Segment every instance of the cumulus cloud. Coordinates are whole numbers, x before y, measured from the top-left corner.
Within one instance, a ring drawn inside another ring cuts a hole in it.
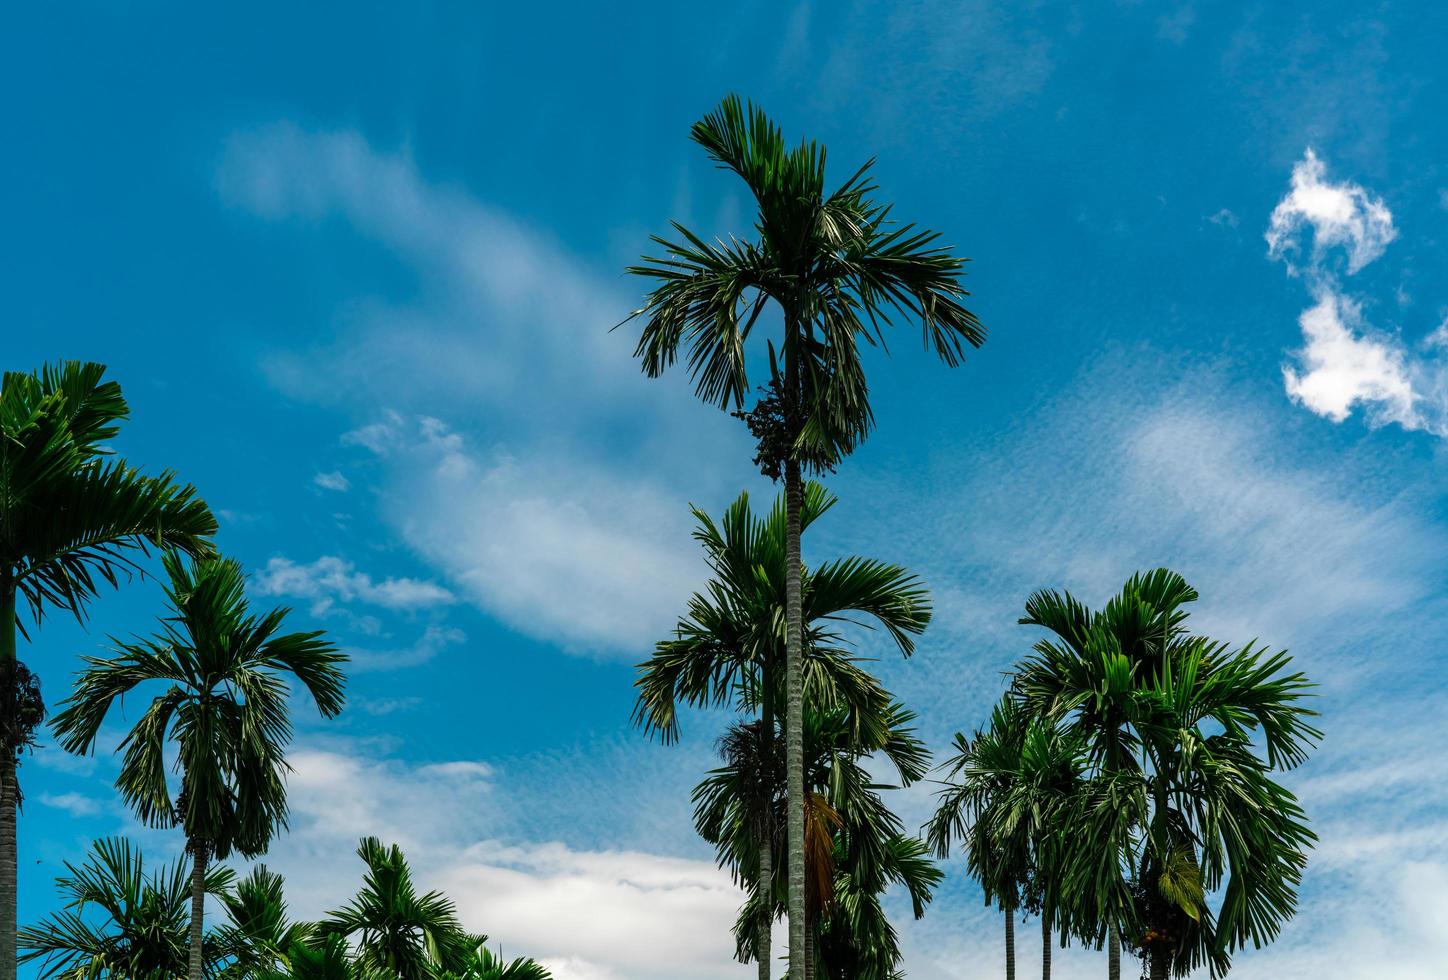
[[[1273,210],[1265,237],[1272,257],[1285,259],[1294,271],[1298,268],[1291,260],[1303,258],[1303,231],[1311,228],[1313,241],[1306,257],[1310,264],[1320,264],[1331,248],[1341,246],[1347,253],[1347,272],[1351,275],[1381,256],[1387,247],[1397,236],[1391,212],[1382,199],[1351,182],[1333,184],[1327,180],[1325,164],[1310,147],[1292,171],[1290,191]]]
[[[270,559],[264,569],[255,576],[253,587],[258,595],[291,597],[311,600],[313,615],[325,615],[338,603],[358,602],[395,611],[416,610],[450,604],[456,600],[449,590],[433,582],[405,577],[391,577],[375,580],[365,572],[358,571],[352,563],[336,556],[323,556],[308,564],[300,564],[278,555]]]
[[[1360,406],[1370,426],[1394,423],[1406,429],[1448,434],[1448,376],[1436,355],[1441,328],[1425,339],[1419,352],[1411,349],[1400,336],[1373,328],[1364,314],[1362,302],[1345,291],[1339,271],[1351,277],[1382,256],[1397,234],[1391,211],[1382,199],[1353,182],[1332,183],[1327,177],[1325,163],[1309,148],[1292,173],[1290,190],[1273,210],[1265,237],[1270,258],[1283,261],[1291,277],[1305,277],[1315,302],[1299,318],[1304,344],[1283,369],[1285,391],[1293,401],[1334,422],[1343,422]],[[1335,258],[1340,253],[1346,257],[1345,266]]]

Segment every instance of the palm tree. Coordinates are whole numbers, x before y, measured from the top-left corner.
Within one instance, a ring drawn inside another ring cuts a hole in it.
[[[481,940],[463,930],[452,901],[438,891],[417,895],[408,863],[397,844],[385,848],[376,837],[363,838],[357,852],[367,869],[361,890],[347,906],[330,914],[318,927],[320,937],[337,936],[351,940],[357,949],[356,962],[362,969],[396,980],[430,980],[436,972],[464,970]]]
[[[1083,740],[1089,781],[1072,806],[1053,858],[1061,872],[1049,883],[1050,897],[1078,933],[1118,939],[1146,960],[1153,980],[1208,965],[1213,976],[1225,974],[1236,949],[1270,942],[1296,909],[1296,892],[1314,836],[1295,797],[1270,777],[1276,771],[1297,766],[1321,736],[1308,720],[1315,714],[1302,703],[1311,685],[1301,673],[1286,673],[1291,659],[1252,642],[1238,649],[1187,632],[1185,605],[1199,597],[1180,575],[1161,569],[1136,576],[1098,613],[1065,592],[1045,591],[1031,596],[1022,622],[1050,630],[1018,671],[1017,687],[1031,712]],[[1221,895],[1216,911],[1207,898]]]
[[[216,932],[218,945],[224,950],[229,962],[222,974],[223,980],[256,980],[280,968],[290,967],[290,951],[308,940],[314,928],[311,923],[289,919],[282,876],[259,864],[219,897],[228,922]]]
[[[37,976],[43,980],[130,980],[151,977],[170,980],[186,971],[189,952],[189,887],[186,863],[180,859],[148,875],[144,870],[141,852],[123,838],[96,840],[86,861],[79,866],[66,862],[66,874],[55,880],[64,902],[61,910],[19,932],[20,962],[40,961]],[[209,870],[202,884],[207,893],[220,896],[233,880],[232,872],[221,866]],[[204,949],[207,976],[212,975],[224,953],[218,945],[208,940]]]
[[[102,584],[114,585],[139,568],[137,560],[152,545],[198,554],[207,551],[217,523],[191,486],[178,486],[169,472],[148,478],[111,453],[108,445],[129,411],[118,384],[103,381],[103,365],[67,362],[31,373],[6,372],[0,382],[0,710],[0,884],[0,980],[14,980],[16,973],[16,811],[20,796],[15,770],[20,755],[45,717],[38,681],[17,658],[17,633],[26,633],[17,608],[22,599],[36,627],[50,609],[65,609],[79,620]]]
[[[1006,980],[1015,980],[1014,919],[1023,906],[1041,912],[1044,980],[1050,979],[1053,911],[1043,883],[1055,872],[1048,862],[1054,851],[1049,842],[1082,786],[1080,741],[1029,715],[1016,697],[1008,694],[995,707],[988,727],[970,739],[956,733],[954,755],[942,764],[947,780],[937,812],[928,826],[927,838],[938,857],[947,857],[953,839],[965,843],[970,873],[982,884],[987,902],[995,901],[1005,915]]]
[[[756,239],[707,242],[675,222],[681,241],[653,238],[666,253],[627,270],[657,283],[634,316],[645,321],[636,350],[647,376],[660,376],[685,348],[698,397],[727,410],[740,410],[749,391],[745,350],[766,306],[772,302],[781,313],[782,335],[769,343],[769,393],[748,417],[761,449],[756,460],[767,475],[784,479],[787,516],[786,663],[786,734],[791,806],[787,822],[796,845],[788,853],[791,963],[803,962],[805,883],[803,780],[804,618],[800,542],[804,470],[830,470],[874,425],[859,347],[881,343],[894,316],[919,320],[926,342],[947,365],[959,364],[967,346],[980,347],[986,334],[974,315],[961,305],[963,262],[931,232],[890,222],[890,207],[874,202],[868,162],[831,193],[825,189],[825,149],[812,141],[787,150],[780,129],[759,109],[732,96],[692,127],[691,136],[718,165],[740,176],[757,201]]]
[[[156,636],[121,645],[112,659],[91,658],[53,726],[61,745],[74,753],[92,753],[101,725],[114,703],[141,684],[168,683],[120,744],[124,754],[116,787],[141,820],[155,827],[182,826],[193,862],[190,980],[201,978],[205,871],[209,858],[227,858],[234,850],[249,858],[264,852],[274,831],[286,823],[285,750],[291,736],[288,674],[303,685],[323,717],[335,717],[344,704],[342,664],[347,660],[318,632],[280,633],[288,611],[279,607],[259,616],[251,613],[244,592],[245,578],[238,561],[208,556],[190,563],[172,551],[162,560],[170,581],[166,590],[172,614]],[[181,792],[173,799],[166,771],[167,747],[176,744]]]
[[[651,659],[640,665],[635,722],[670,743],[679,737],[679,705],[698,707],[731,703],[759,714],[757,758],[771,769],[760,774],[761,785],[773,785],[772,771],[783,771],[775,730],[786,649],[787,518],[783,499],[777,498],[766,517],[755,517],[747,493],[738,497],[718,522],[695,507],[695,538],[702,546],[712,576],[702,591],[693,595],[673,637],[658,644]],[[861,726],[881,716],[889,698],[848,653],[846,639],[836,628],[841,621],[878,623],[905,657],[913,653],[914,637],[925,629],[931,613],[928,593],[916,577],[898,565],[851,556],[802,571],[806,693],[809,704],[852,706],[851,718]],[[838,499],[813,480],[804,487],[801,526],[808,527],[832,508]],[[759,880],[773,881],[773,846],[761,839],[756,848]],[[756,948],[769,950],[772,918],[762,918]],[[769,959],[759,958],[759,977],[768,980]],[[775,832],[767,822],[754,828],[763,836]]]
[[[479,943],[458,971],[439,975],[438,980],[552,980],[552,974],[540,964],[530,958],[522,957],[509,961],[503,959],[501,953],[493,954],[483,943]]]
[[[919,780],[928,768],[928,754],[909,726],[915,716],[892,700],[875,723],[862,729],[844,704],[806,713],[808,760],[806,842],[810,933],[803,975],[856,980],[886,980],[900,958],[898,940],[880,905],[880,896],[892,883],[906,887],[919,918],[941,876],[919,841],[905,836],[899,820],[885,805],[880,791],[888,789],[864,768],[862,761],[875,754],[895,767],[901,787]],[[723,763],[694,790],[696,830],[718,850],[719,859],[750,892],[734,928],[739,959],[768,957],[757,923],[782,913],[786,898],[777,885],[755,874],[761,838],[754,830],[760,822],[772,824],[777,832],[764,839],[783,848],[784,787],[779,769],[759,766],[757,722],[731,727],[719,744]],[[761,786],[761,771],[773,773],[772,786]]]

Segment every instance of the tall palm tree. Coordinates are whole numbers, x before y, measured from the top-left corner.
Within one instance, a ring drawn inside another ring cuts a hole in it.
[[[880,792],[890,788],[868,772],[862,762],[875,754],[895,768],[901,787],[919,780],[928,768],[928,753],[909,726],[915,716],[892,700],[875,724],[862,730],[844,704],[806,713],[808,758],[806,842],[810,939],[803,975],[856,980],[884,980],[892,975],[900,957],[897,937],[879,901],[888,886],[901,884],[911,896],[916,916],[922,915],[941,876],[919,841],[905,836],[899,820],[887,807]],[[780,771],[759,766],[754,723],[733,726],[719,744],[723,763],[694,790],[696,830],[718,850],[719,859],[750,892],[735,925],[737,955],[742,960],[769,956],[756,924],[782,913],[787,898],[777,884],[754,874],[761,840],[753,828],[765,821],[782,831],[785,793]],[[782,832],[765,838],[781,850],[787,841]],[[760,771],[772,772],[772,786],[760,787]]]
[[[259,864],[219,897],[227,920],[226,924],[217,930],[217,942],[228,958],[228,965],[221,975],[226,980],[257,980],[276,970],[290,966],[290,954],[294,947],[307,941],[313,932],[313,923],[289,919],[282,876]]]
[[[904,316],[920,322],[926,344],[949,366],[959,364],[966,348],[984,343],[985,330],[961,302],[968,295],[960,284],[964,263],[931,232],[890,222],[890,208],[875,201],[869,161],[833,191],[826,190],[824,148],[807,140],[788,150],[780,130],[761,110],[731,95],[691,129],[691,137],[720,167],[740,176],[756,200],[755,239],[708,242],[675,222],[679,240],[653,239],[666,253],[627,270],[657,283],[634,316],[645,322],[636,350],[646,374],[659,377],[685,349],[699,398],[727,410],[741,410],[750,388],[745,361],[751,335],[769,303],[778,307],[783,332],[768,343],[769,393],[749,416],[760,445],[759,464],[768,475],[784,478],[787,516],[786,721],[790,838],[802,843],[804,818],[803,791],[804,618],[800,542],[805,470],[830,470],[874,425],[860,348],[883,343],[892,318]],[[798,842],[788,855],[791,963],[804,958],[805,859]]]
[[[144,869],[141,852],[123,838],[97,840],[83,865],[65,864],[66,874],[55,880],[64,902],[61,910],[19,931],[22,964],[39,960],[37,976],[43,980],[131,980],[152,977],[168,980],[180,976],[187,967],[189,952],[190,889],[186,863],[181,859],[148,874]],[[221,895],[234,879],[231,871],[219,865],[208,872],[202,884],[208,894]],[[212,976],[224,954],[221,946],[209,940],[205,944],[206,975]]]
[[[18,610],[22,602],[37,627],[48,610],[60,608],[83,620],[87,603],[104,583],[112,586],[139,567],[138,560],[151,545],[199,554],[207,551],[217,523],[190,485],[177,485],[169,472],[149,478],[112,454],[108,444],[130,412],[116,382],[103,382],[103,365],[67,361],[32,373],[6,372],[0,380],[0,715],[4,720],[0,728],[0,980],[14,980],[16,973],[16,812],[20,796],[16,773],[17,760],[45,716],[38,682],[17,657],[17,634],[26,632]]]
[[[348,939],[355,945],[357,964],[363,969],[396,980],[430,980],[436,972],[464,970],[481,939],[463,930],[452,901],[438,891],[418,895],[407,860],[396,844],[386,847],[374,836],[361,840],[357,853],[367,866],[362,888],[348,905],[330,914],[318,927],[319,937],[336,936]]]
[[[278,607],[258,616],[251,612],[244,593],[245,577],[238,561],[210,556],[190,561],[172,551],[162,559],[169,581],[165,592],[172,612],[154,637],[121,644],[113,659],[85,658],[86,667],[53,726],[61,745],[76,754],[93,752],[101,725],[115,702],[139,686],[153,682],[169,685],[155,697],[120,745],[124,752],[116,787],[141,820],[155,827],[181,826],[193,861],[190,980],[199,980],[203,969],[202,936],[205,871],[210,858],[224,859],[234,851],[251,858],[264,852],[275,830],[286,824],[285,751],[291,736],[288,674],[302,684],[323,717],[334,717],[344,705],[342,664],[347,660],[318,632],[281,633],[288,610]],[[172,743],[176,746],[181,791],[174,797],[167,777],[166,753]]]
[[[1312,686],[1300,672],[1289,673],[1290,658],[1252,643],[1239,648],[1188,633],[1184,606],[1199,597],[1179,574],[1162,569],[1133,576],[1099,613],[1065,592],[1045,591],[1031,596],[1021,622],[1049,630],[1018,671],[1017,687],[1031,711],[1083,739],[1089,782],[1072,807],[1055,857],[1061,872],[1051,883],[1051,897],[1078,932],[1119,941],[1146,959],[1153,980],[1208,965],[1213,976],[1225,974],[1236,949],[1270,942],[1296,909],[1296,892],[1314,836],[1295,797],[1272,778],[1274,772],[1299,765],[1320,736],[1303,701]],[[1215,911],[1207,897],[1221,894]]]
[[[740,495],[717,522],[697,507],[695,538],[703,548],[712,575],[703,590],[693,595],[672,637],[658,644],[652,657],[640,666],[635,722],[669,742],[679,737],[679,707],[733,704],[742,710],[758,712],[760,723],[752,729],[761,744],[755,750],[761,764],[783,770],[776,724],[786,657],[787,517],[783,499],[777,498],[767,516],[755,516],[747,493]],[[837,628],[844,621],[879,625],[905,657],[914,651],[914,637],[927,627],[931,612],[928,593],[914,575],[895,564],[852,556],[802,571],[806,695],[809,703],[822,706],[849,705],[855,725],[874,724],[888,705],[888,697],[848,652],[847,638]],[[808,527],[832,508],[838,499],[813,480],[804,487],[801,526]],[[759,880],[773,881],[774,847],[762,839],[756,849]],[[757,948],[770,949],[771,917],[760,919]],[[770,963],[764,958],[758,959],[760,980],[768,980]],[[759,773],[760,785],[774,785],[773,771]],[[755,830],[765,836],[775,833],[771,824],[760,823]]]
[[[1049,980],[1054,910],[1042,883],[1055,872],[1048,862],[1055,853],[1050,841],[1082,786],[1080,741],[1031,716],[1015,696],[1007,694],[995,707],[989,725],[969,739],[957,732],[954,754],[942,764],[947,780],[937,811],[928,826],[927,838],[936,855],[947,857],[953,839],[965,843],[970,873],[982,884],[987,902],[995,901],[1005,915],[1006,980],[1015,980],[1014,920],[1021,908],[1039,909],[1042,927],[1043,980]]]

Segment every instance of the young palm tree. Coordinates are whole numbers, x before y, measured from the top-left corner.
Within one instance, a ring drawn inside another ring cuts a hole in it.
[[[112,838],[95,842],[86,861],[79,866],[66,862],[66,873],[55,881],[63,899],[62,909],[36,924],[19,931],[22,964],[39,960],[37,976],[43,980],[128,980],[153,977],[173,980],[187,970],[190,926],[188,869],[182,859],[149,874],[144,871],[141,852],[124,839]],[[208,894],[222,895],[234,877],[229,870],[219,866],[208,871],[202,885]],[[212,975],[224,953],[220,946],[208,939],[204,949],[207,976]]]
[[[1097,614],[1065,592],[1040,592],[1030,598],[1022,622],[1050,630],[1018,672],[1018,689],[1031,711],[1084,741],[1089,782],[1070,810],[1055,858],[1061,871],[1052,883],[1052,899],[1081,933],[1117,938],[1146,959],[1153,980],[1208,965],[1214,977],[1226,973],[1234,950],[1271,941],[1296,908],[1296,892],[1314,836],[1295,797],[1271,778],[1274,771],[1297,766],[1321,736],[1308,720],[1315,714],[1302,703],[1311,685],[1301,673],[1286,673],[1291,659],[1251,643],[1239,649],[1187,633],[1184,607],[1198,595],[1179,575],[1163,569],[1136,576]],[[1206,896],[1218,893],[1222,896],[1215,912]]]
[[[786,753],[792,804],[787,822],[797,843],[803,839],[803,785],[804,621],[800,542],[804,471],[830,469],[868,433],[873,424],[860,346],[882,344],[893,317],[904,316],[920,322],[926,342],[947,365],[959,364],[967,346],[978,347],[986,339],[982,326],[960,302],[968,295],[960,284],[964,262],[930,232],[890,222],[890,207],[874,202],[868,162],[831,193],[825,186],[825,149],[810,141],[788,150],[780,130],[757,108],[731,96],[691,129],[691,136],[713,160],[742,179],[757,202],[756,239],[707,242],[675,222],[681,241],[653,239],[667,253],[628,270],[657,283],[634,316],[645,321],[636,352],[647,375],[660,376],[685,349],[699,398],[725,409],[740,410],[750,390],[745,361],[752,333],[770,302],[778,308],[783,332],[768,344],[770,394],[753,413],[750,426],[761,439],[760,464],[769,475],[784,478],[787,515],[786,678]],[[790,962],[803,962],[804,950],[805,859],[798,845],[789,851]]]
[[[152,545],[199,554],[207,550],[217,522],[191,486],[178,486],[169,473],[147,478],[109,452],[108,444],[129,412],[118,384],[102,381],[105,368],[94,363],[67,362],[31,373],[6,372],[0,382],[0,710],[0,903],[0,980],[14,980],[16,973],[16,812],[20,794],[15,769],[20,754],[45,716],[38,683],[17,657],[17,634],[25,630],[18,611],[22,602],[37,627],[48,610],[59,608],[83,619],[86,605],[103,583],[112,586],[138,568],[137,560]]]
[[[314,928],[313,924],[289,919],[282,876],[259,864],[219,897],[228,922],[217,931],[216,938],[229,963],[222,973],[223,980],[258,980],[279,969],[289,967],[291,949],[308,940]]]
[[[334,717],[344,705],[342,664],[347,660],[318,632],[280,633],[288,611],[280,608],[255,616],[245,601],[243,569],[235,560],[208,557],[189,562],[173,551],[164,557],[168,602],[173,612],[156,636],[121,645],[112,659],[91,658],[53,726],[62,747],[77,753],[92,753],[101,725],[114,703],[142,684],[157,682],[170,685],[154,699],[121,744],[124,754],[116,786],[140,819],[155,827],[181,826],[193,861],[190,980],[199,980],[203,967],[201,942],[206,865],[211,858],[227,858],[234,850],[249,858],[264,852],[274,831],[286,823],[285,752],[291,736],[288,674],[301,683],[324,717]],[[164,760],[170,744],[176,747],[181,791],[173,798]]]
[[[703,547],[712,575],[704,590],[693,596],[671,639],[660,642],[650,660],[640,665],[635,722],[669,742],[679,737],[679,705],[705,706],[735,703],[740,709],[759,712],[757,759],[783,773],[776,723],[786,656],[787,520],[783,499],[777,499],[766,517],[755,517],[747,494],[741,494],[717,522],[697,508],[695,538]],[[914,637],[925,629],[931,614],[928,592],[914,575],[896,565],[852,556],[802,571],[806,693],[809,703],[822,706],[851,705],[855,724],[870,725],[888,706],[888,697],[849,654],[837,623],[867,620],[880,625],[905,657],[913,653]],[[836,498],[815,481],[804,487],[801,526],[808,527],[836,504]],[[762,839],[756,849],[759,880],[772,881],[774,848]],[[770,949],[771,917],[759,921],[758,949]],[[768,957],[758,959],[760,980],[769,980]],[[759,773],[760,785],[774,785],[772,771]],[[771,824],[758,824],[755,830],[765,836],[775,833]]]
[[[989,726],[971,739],[955,734],[955,754],[943,764],[948,785],[940,792],[940,806],[928,826],[927,838],[936,855],[947,857],[953,839],[965,843],[970,873],[982,884],[987,902],[996,901],[1005,915],[1006,980],[1015,980],[1014,920],[1022,906],[1039,907],[1042,925],[1043,980],[1050,978],[1053,911],[1043,884],[1055,871],[1047,862],[1054,853],[1050,840],[1082,787],[1080,742],[1031,717],[1015,696],[1008,695],[995,706]]]
[[[368,867],[361,890],[347,906],[330,914],[318,927],[319,937],[337,936],[350,940],[356,946],[356,964],[366,972],[374,972],[394,980],[430,980],[438,972],[464,970],[481,940],[463,930],[452,901],[438,891],[418,895],[407,862],[398,846],[384,847],[376,837],[363,838],[356,853]]]

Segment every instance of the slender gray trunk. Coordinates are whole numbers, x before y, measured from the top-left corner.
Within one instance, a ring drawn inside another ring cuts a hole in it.
[[[799,462],[791,457],[786,463],[787,556],[786,599],[787,636],[786,653],[786,731],[789,959],[791,976],[800,976],[807,961],[806,919],[805,821],[802,617],[801,520],[803,489]]]
[[[1120,980],[1120,940],[1117,928],[1114,924],[1110,928],[1108,947],[1108,974],[1109,980]]]
[[[759,847],[758,886],[763,899],[763,912],[758,929],[758,980],[770,980],[772,964],[772,924],[774,915],[773,894],[773,844],[775,815],[773,805],[775,786],[775,775],[772,771],[774,729],[773,690],[773,673],[767,663],[762,670],[761,713],[760,723],[761,757],[766,772],[761,774],[766,787],[765,812],[761,829]]]
[[[0,745],[0,809],[0,980],[17,980],[17,820],[18,786],[16,770],[16,747],[8,744]],[[0,683],[15,683],[14,672],[17,659],[16,587],[8,574],[0,582]],[[6,699],[13,704],[13,693],[5,692]]]
[[[1052,956],[1052,929],[1049,917],[1042,915],[1042,980],[1050,980],[1051,976]]]
[[[1006,980],[1015,980],[1015,933],[1014,910],[1007,908],[1005,912],[1005,952]]]
[[[203,925],[207,855],[206,848],[200,844],[193,842],[193,866],[191,878],[191,914],[189,926],[189,949],[188,972],[189,980],[203,980]]]

